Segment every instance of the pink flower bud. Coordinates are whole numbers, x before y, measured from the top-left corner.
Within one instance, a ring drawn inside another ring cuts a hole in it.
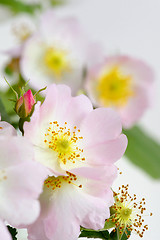
[[[19,118],[24,118],[28,117],[31,113],[34,105],[36,102],[34,97],[30,89],[25,93],[25,94],[18,99],[16,104],[15,109],[16,113],[21,117]]]

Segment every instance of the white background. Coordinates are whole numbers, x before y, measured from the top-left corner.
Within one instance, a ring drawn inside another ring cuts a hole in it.
[[[73,0],[71,4],[60,9],[60,8],[56,10],[59,15],[72,15],[77,17],[92,39],[101,42],[105,47],[106,53],[111,54],[118,52],[128,54],[142,59],[146,61],[154,68],[156,76],[156,82],[154,104],[152,108],[148,110],[140,121],[139,124],[145,128],[147,132],[159,141],[160,141],[160,63],[160,0]],[[160,234],[159,230],[160,226],[160,209],[159,205],[160,199],[160,181],[151,179],[151,178],[129,162],[128,160],[122,159],[117,163],[123,173],[123,174],[118,177],[115,183],[115,189],[122,184],[130,184],[130,193],[136,193],[140,198],[144,197],[146,198],[148,213],[153,211],[153,217],[146,216],[145,219],[149,226],[149,230],[145,234],[143,240],[156,240],[160,239]],[[9,34],[9,24],[2,22],[0,28],[0,50],[6,49],[9,46],[14,45]],[[131,240],[136,240],[140,238],[136,235],[132,235]],[[0,76],[1,80],[0,81],[2,88],[2,76]],[[2,60],[2,56],[0,56],[0,60]]]

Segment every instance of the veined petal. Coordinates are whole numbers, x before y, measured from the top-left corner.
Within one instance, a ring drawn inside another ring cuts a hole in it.
[[[29,161],[33,159],[33,151],[32,146],[25,138],[18,136],[20,137],[15,136],[11,137],[11,136],[4,137],[6,136],[0,136],[0,169],[7,168],[14,165],[24,163],[25,161]]]
[[[117,113],[113,110],[109,108],[97,108],[88,114],[88,115],[83,121],[80,127],[81,129],[81,133],[83,134],[86,147],[93,146],[98,143],[102,143],[108,140],[112,140],[119,136],[120,132],[121,134],[122,128],[121,121]]]
[[[0,121],[0,136],[5,136],[3,135],[10,136],[16,136],[17,134],[17,133],[14,127],[10,124],[4,121]]]
[[[40,225],[42,229],[43,228],[42,232],[46,234],[46,239],[53,240],[51,239],[57,240],[61,239],[72,240],[76,240],[80,233],[80,225],[85,227],[90,228],[97,230],[103,228],[105,220],[109,215],[108,204],[102,198],[96,197],[96,193],[94,192],[95,195],[91,195],[81,189],[77,188],[77,186],[66,184],[63,189],[59,189],[54,192],[54,194],[49,195],[48,191],[44,189],[44,191],[40,198],[41,205],[42,211],[41,209],[41,214],[39,218],[36,223],[29,227],[29,233],[30,239],[38,240],[38,233],[37,232]],[[35,228],[38,227],[38,229]]]
[[[120,136],[115,139],[101,143],[97,144],[87,148],[88,147],[84,148],[85,153],[87,157],[87,161],[90,163],[99,165],[109,163],[113,163],[118,160],[122,157],[126,149],[128,141],[127,142],[127,137],[123,134],[120,135]]]
[[[13,226],[18,227],[22,225],[29,224],[36,220],[40,212],[40,208],[39,201],[37,200],[39,196],[42,191],[43,183],[45,179],[48,175],[48,170],[40,164],[33,161],[33,152],[32,145],[23,137],[11,136],[13,137],[5,137],[0,136],[0,166],[1,164],[0,173],[0,196],[1,194],[0,203],[0,217],[6,221]]]

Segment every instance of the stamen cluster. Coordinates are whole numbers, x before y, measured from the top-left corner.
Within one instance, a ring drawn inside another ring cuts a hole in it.
[[[129,239],[129,236],[126,230],[135,232],[141,237],[143,237],[145,231],[148,230],[148,225],[146,225],[145,226],[143,217],[145,210],[146,212],[146,208],[144,207],[146,203],[144,197],[139,203],[135,203],[137,198],[135,193],[132,197],[128,192],[128,185],[129,187],[128,183],[126,186],[122,185],[122,187],[119,187],[119,193],[114,193],[115,202],[113,206],[112,205],[112,209],[114,213],[111,217],[112,218],[112,222],[115,222],[116,227],[119,228],[121,235],[124,231]],[[150,217],[152,214],[151,212]]]
[[[74,185],[80,188],[82,188],[82,185],[78,185],[75,183],[77,180],[77,179],[76,175],[67,171],[66,172],[67,176],[61,176],[57,177],[51,176],[46,179],[44,183],[47,188],[52,188],[50,189],[55,190],[57,188],[61,188],[63,183],[73,184]]]
[[[64,127],[61,127],[56,120],[55,122],[50,122],[50,126],[47,130],[47,132],[45,135],[46,139],[45,137],[44,143],[45,142],[49,148],[58,153],[58,156],[59,160],[65,164],[68,162],[73,163],[73,164],[77,161],[85,161],[85,157],[83,155],[83,149],[79,148],[78,146],[82,140],[83,138],[82,136],[78,136],[80,132],[80,130],[75,126],[73,131],[70,130],[72,129],[65,127],[67,126],[67,122],[65,122]],[[77,132],[76,130],[77,128]]]
[[[115,67],[110,70],[109,72],[105,72],[100,76],[98,81],[97,84],[97,92],[99,97],[103,102],[105,106],[122,106],[126,105],[130,97],[133,96],[132,81],[132,79],[130,75],[126,75],[122,73],[116,65]]]

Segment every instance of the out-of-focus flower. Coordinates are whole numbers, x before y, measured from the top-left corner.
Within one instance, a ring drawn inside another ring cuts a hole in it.
[[[16,103],[15,108],[16,113],[21,117],[19,118],[24,118],[28,117],[31,113],[33,109],[35,102],[36,104],[35,97],[33,95],[31,90],[29,89],[25,94],[18,99]]]
[[[145,200],[143,197],[141,201],[137,202],[136,201],[137,198],[135,193],[132,197],[128,192],[128,185],[124,186],[123,184],[122,187],[119,187],[119,191],[118,193],[114,193],[115,201],[114,205],[112,206],[111,211],[113,213],[111,216],[112,221],[115,222],[116,227],[119,228],[120,234],[121,234],[126,231],[126,234],[129,238],[127,231],[127,230],[132,232],[133,231],[139,235],[141,237],[143,237],[145,231],[148,230],[148,225],[145,224],[143,219],[144,213],[146,210],[145,204]],[[152,213],[150,213],[150,216],[152,216]]]
[[[97,174],[101,175],[101,181],[97,181],[90,179],[84,178],[68,172],[66,176],[53,177],[48,177],[45,182],[43,192],[40,197],[41,208],[41,212],[40,216],[36,222],[29,226],[28,230],[29,240],[37,240],[41,239],[46,240],[58,240],[60,239],[73,240],[77,239],[80,233],[80,226],[96,230],[101,229],[104,227],[105,220],[109,214],[109,207],[113,203],[112,192],[108,186],[110,185],[114,177],[116,172],[116,168],[112,165],[109,169],[105,169],[107,174],[103,179],[102,172],[97,168]]]
[[[98,65],[91,69],[88,75],[86,83],[86,88],[89,96],[95,105],[98,106],[112,107],[116,109],[119,113],[121,117],[123,126],[126,128],[129,128],[136,123],[150,105],[152,98],[154,75],[152,69],[145,63],[137,59],[126,56],[114,56],[112,57],[108,57],[103,63]]]
[[[4,224],[2,220],[0,218],[0,239],[9,240],[11,240],[12,239],[10,234],[7,229],[7,228]]]
[[[22,53],[23,48],[26,40],[32,35],[35,30],[35,20],[32,16],[28,17],[25,15],[21,15],[16,17],[12,20],[12,27],[11,29],[13,34],[11,35],[14,37],[13,40],[14,44],[11,48],[7,49],[1,51],[1,55],[2,53],[4,58],[1,68],[2,69],[4,73],[12,84],[12,85],[16,84],[19,80],[20,68],[20,60]]]
[[[22,137],[12,136],[10,130],[13,130],[8,127],[8,123],[0,122],[0,196],[1,194],[0,203],[0,218],[7,221],[11,225],[16,227],[20,226],[24,224],[29,224],[34,222],[38,216],[40,211],[39,201],[37,199],[42,191],[43,182],[47,174],[44,168],[39,164],[33,160],[33,150],[31,144],[27,140]],[[10,132],[7,135],[7,130]],[[14,130],[12,134],[15,134]]]
[[[86,96],[82,95],[76,97],[72,97],[70,88],[64,85],[57,85],[53,84],[49,88],[44,102],[41,107],[39,103],[35,105],[35,109],[30,122],[25,122],[24,127],[24,136],[30,140],[34,146],[35,154],[35,160],[41,163],[50,169],[53,174],[62,175],[67,171],[71,171],[77,173],[81,168],[84,175],[88,167],[111,165],[124,154],[127,144],[127,139],[125,135],[121,134],[122,128],[121,122],[119,116],[113,109],[101,108],[94,110],[90,101]]]
[[[32,79],[31,83],[36,89],[40,87],[40,88],[47,84],[54,83],[64,83],[70,86],[75,93],[80,87],[81,87],[85,68],[88,63],[90,49],[90,45],[87,37],[82,30],[76,19],[72,18],[68,18],[58,19],[55,15],[53,10],[48,11],[42,16],[39,30],[30,38],[26,42],[22,54],[20,65],[22,74],[25,79]],[[96,51],[93,47],[92,52]]]

